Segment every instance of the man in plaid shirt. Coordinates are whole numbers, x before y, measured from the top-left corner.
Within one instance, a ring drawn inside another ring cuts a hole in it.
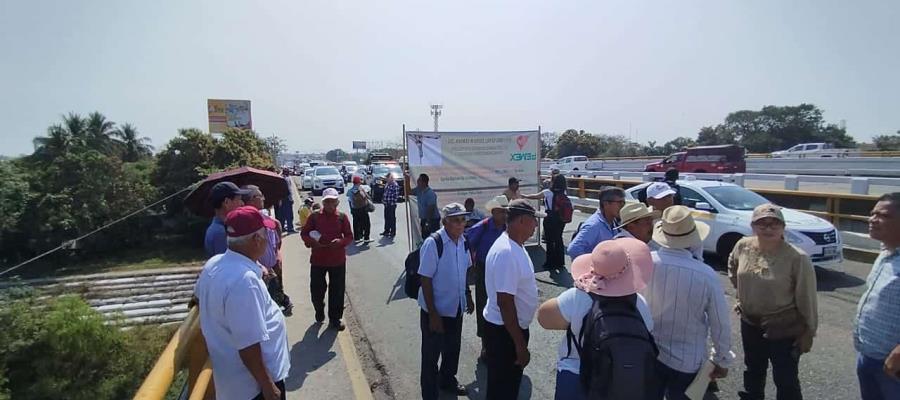
[[[399,195],[399,186],[396,182],[392,174],[388,173],[386,177],[386,182],[382,200],[384,210],[385,230],[380,235],[392,238],[396,235],[396,212],[397,202]]]

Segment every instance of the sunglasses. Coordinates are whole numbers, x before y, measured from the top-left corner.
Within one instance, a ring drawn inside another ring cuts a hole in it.
[[[780,221],[776,220],[770,221],[758,221],[753,223],[752,225],[760,229],[775,229],[783,227],[784,223]]]

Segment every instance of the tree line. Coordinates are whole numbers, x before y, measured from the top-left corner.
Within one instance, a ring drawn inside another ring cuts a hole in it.
[[[558,158],[574,155],[598,157],[660,156],[670,154],[687,147],[705,145],[739,144],[752,153],[766,153],[786,149],[799,143],[816,142],[826,142],[840,148],[851,148],[857,146],[855,139],[847,134],[845,127],[825,121],[822,110],[811,104],[801,104],[796,106],[766,106],[759,110],[743,110],[729,113],[721,124],[701,127],[695,137],[682,136],[660,145],[655,141],[649,141],[645,144],[637,143],[622,135],[593,134],[582,130],[569,129],[561,133],[549,132],[542,133],[541,158]],[[882,151],[900,150],[900,131],[892,135],[878,135],[873,138],[874,149]]]
[[[72,113],[63,116],[61,122],[48,127],[46,133],[35,138],[33,154],[0,161],[0,173],[5,177],[0,183],[0,265],[8,265],[31,257],[91,231],[170,194],[180,191],[214,171],[241,166],[250,166],[267,169],[274,168],[274,155],[282,149],[271,139],[262,139],[254,131],[231,129],[217,137],[198,129],[182,129],[154,155],[149,138],[142,136],[133,124],[116,124],[97,111],[85,117]],[[188,238],[199,243],[206,221],[188,214],[181,204],[186,191],[162,206],[128,219],[79,242],[73,243],[53,261],[61,264],[123,248],[153,244],[154,240]]]

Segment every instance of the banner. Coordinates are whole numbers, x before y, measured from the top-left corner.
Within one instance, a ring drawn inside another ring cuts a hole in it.
[[[249,100],[228,100],[208,99],[208,111],[209,133],[223,133],[227,128],[252,129],[251,106]]]
[[[355,150],[364,150],[367,148],[366,143],[365,141],[352,141],[352,149]]]
[[[540,191],[539,170],[539,160],[540,138],[539,131],[530,131],[488,132],[431,132],[409,131],[405,133],[411,187],[415,189],[417,177],[423,173],[429,176],[429,185],[437,195],[438,209],[452,202],[463,204],[467,198],[473,198],[475,207],[487,215],[491,213],[483,208],[488,200],[502,194],[507,187],[509,178],[514,177],[520,180],[520,193],[533,194]],[[416,200],[412,191],[408,208],[410,215],[410,230],[413,249],[422,241]]]

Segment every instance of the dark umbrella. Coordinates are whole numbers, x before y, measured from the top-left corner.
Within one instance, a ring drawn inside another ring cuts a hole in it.
[[[184,203],[188,209],[198,215],[210,217],[214,215],[214,210],[208,200],[209,192],[217,182],[229,181],[239,186],[248,185],[255,185],[259,187],[265,197],[265,208],[273,206],[288,195],[288,190],[284,177],[274,172],[247,167],[242,167],[234,169],[212,174],[199,183],[184,199]]]

